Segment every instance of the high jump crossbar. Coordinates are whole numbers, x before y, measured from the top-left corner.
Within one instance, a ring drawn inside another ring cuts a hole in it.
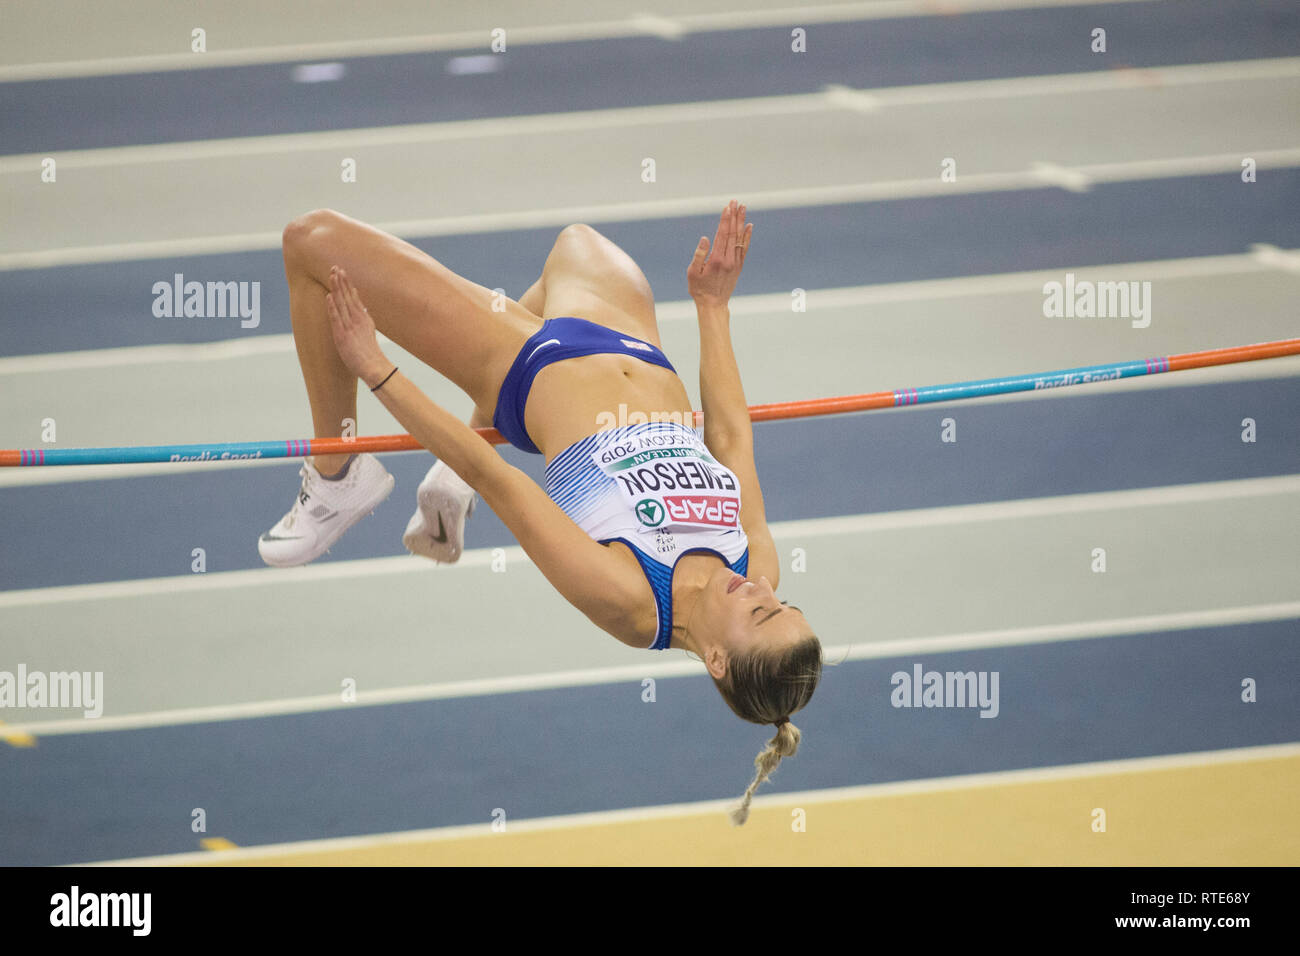
[[[751,421],[758,422],[818,416],[984,397],[1026,391],[1034,391],[1300,354],[1300,338],[1034,374],[969,381],[864,394],[764,404],[749,407]],[[0,450],[0,467],[83,465],[288,458],[366,452],[418,451],[423,447],[408,434],[342,438],[311,438],[272,441],[60,449],[48,448]],[[492,445],[506,442],[493,427],[475,430]],[[694,412],[697,426],[702,420],[702,412]]]

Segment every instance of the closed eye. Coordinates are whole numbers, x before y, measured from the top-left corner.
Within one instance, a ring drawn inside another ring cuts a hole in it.
[[[769,615],[758,621],[760,626],[787,607],[794,610],[801,610],[797,606],[789,605],[785,601],[781,602],[782,607],[772,611]],[[761,604],[751,612],[751,617],[762,608]]]

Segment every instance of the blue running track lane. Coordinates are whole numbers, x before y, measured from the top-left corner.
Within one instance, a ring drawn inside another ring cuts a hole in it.
[[[209,831],[242,846],[467,824],[488,826],[497,807],[509,820],[737,797],[751,778],[753,756],[772,731],[738,721],[728,712],[707,676],[657,680],[657,702],[642,703],[640,681],[153,729],[47,737],[34,748],[0,748],[0,865],[61,864],[196,850],[190,812],[203,807]],[[1300,737],[1300,649],[1294,620],[851,662],[828,668],[813,702],[796,720],[805,736],[799,752],[761,789],[766,794],[1290,742]],[[999,672],[998,717],[981,718],[977,709],[893,708],[891,674],[919,663],[927,670]],[[1261,682],[1258,703],[1240,702],[1242,676]],[[824,635],[829,642],[852,642],[856,634]]]
[[[499,72],[469,76],[448,75],[445,64],[455,56],[488,54],[488,32],[480,49],[347,59],[347,76],[335,83],[301,84],[290,81],[291,64],[0,83],[0,150],[21,153],[445,121],[696,101],[705,89],[710,100],[810,93],[832,83],[864,88],[1089,71],[1120,66],[1147,67],[1296,55],[1300,38],[1300,5],[1293,0],[1180,0],[807,25],[808,51],[791,52],[791,29],[800,23],[756,30],[736,29],[689,34],[675,41],[644,37],[516,46],[502,54]],[[1091,52],[1091,30],[1099,25],[1107,29],[1107,52]]]
[[[1300,168],[1262,171],[1256,184],[1244,185],[1236,168],[1217,176],[1180,177],[1096,185],[1083,195],[1053,188],[845,204],[798,209],[750,210],[761,241],[748,262],[740,293],[748,294],[918,280],[1247,252],[1254,242],[1292,249],[1300,245]],[[8,356],[150,344],[208,342],[249,335],[291,332],[282,258],[278,250],[0,272],[0,355]],[[521,296],[539,274],[559,227],[415,240],[415,244],[454,271],[482,285]],[[708,216],[603,224],[597,227],[636,259],[661,300],[685,297],[684,270],[698,237],[710,229]],[[261,281],[261,320],[259,328],[242,330],[239,319],[156,318],[152,313],[153,285],[180,272],[189,280]]]

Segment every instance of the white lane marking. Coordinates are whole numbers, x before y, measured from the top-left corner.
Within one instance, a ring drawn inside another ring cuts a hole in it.
[[[961,525],[980,522],[1013,521],[1054,516],[1201,503],[1239,499],[1300,494],[1300,475],[1277,476],[1032,498],[855,515],[776,522],[770,526],[774,537],[855,536],[890,530]],[[335,580],[355,579],[412,573],[454,574],[457,569],[491,565],[495,548],[468,549],[456,565],[439,565],[414,555],[349,560],[289,568],[264,568],[0,591],[0,609],[50,605],[97,600],[130,599],[148,595],[190,593]],[[504,549],[509,561],[530,562],[522,548],[515,546]]]
[[[1283,250],[1271,244],[1257,243],[1251,245],[1252,256],[1263,266],[1295,274],[1300,274],[1300,250]]]
[[[636,665],[457,681],[358,692],[356,702],[342,703],[339,693],[147,712],[89,719],[83,717],[4,725],[6,733],[26,733],[37,737],[171,726],[349,709],[360,707],[616,683],[704,674],[698,661],[680,660]],[[1211,609],[902,639],[866,645],[825,647],[826,660],[842,662],[1115,637],[1188,629],[1199,629],[1300,618],[1300,601]]]
[[[1300,495],[1300,474],[1240,479],[1066,495],[907,510],[870,514],[779,522],[772,527],[793,538],[817,535],[865,535],[887,530],[948,526],[994,521],[1013,521],[1054,516],[1191,504],[1259,497]]]
[[[1081,193],[1086,192],[1091,188],[1092,182],[1087,176],[1075,170],[1069,169],[1053,163],[1043,162],[1034,162],[1031,168],[1032,175],[1050,185],[1058,186],[1069,191]]]
[[[834,107],[862,113],[870,113],[878,111],[883,106],[880,98],[865,90],[856,90],[840,84],[828,84],[823,87],[823,93],[827,102]]]
[[[180,362],[209,362],[279,354],[293,354],[295,349],[291,333],[265,335],[255,335],[209,342],[132,346],[25,355],[0,358],[0,375],[58,372],[146,364],[168,365]],[[1265,270],[1256,257],[1249,256],[1240,271]],[[375,333],[381,346],[400,348],[380,332]]]
[[[153,595],[218,591],[261,586],[278,587],[285,584],[334,580],[348,580],[404,574],[449,574],[462,567],[476,567],[491,564],[492,548],[466,550],[455,566],[439,565],[419,556],[408,555],[334,562],[287,568],[260,568],[186,576],[172,576],[0,592],[0,609],[96,600],[111,600]],[[522,549],[516,546],[504,550],[510,560],[528,561]]]
[[[829,803],[1041,783],[1227,765],[1248,762],[1291,759],[1300,756],[1300,744],[1286,743],[1052,766],[763,795],[753,798],[753,809]],[[488,823],[241,847],[221,854],[220,862],[262,859],[290,854],[334,853],[400,845],[478,837],[502,838]],[[730,799],[600,811],[511,821],[510,833],[538,832],[726,813],[737,801]],[[94,866],[162,866],[214,862],[212,853],[205,851],[78,864]]]
[[[1274,270],[1294,271],[1294,263],[1300,259],[1300,250],[1280,250],[1270,245],[1254,244],[1251,253],[1089,265],[1067,265],[1054,269],[807,290],[809,307],[828,309],[1010,293],[1040,288],[1047,281],[1060,281],[1064,272],[1109,274],[1131,272],[1151,281],[1193,279],[1207,276],[1256,273]],[[145,345],[0,357],[0,376],[34,374],[126,366],[216,361],[272,354],[293,354],[294,346],[291,334],[272,334],[200,343]],[[736,295],[730,302],[732,314],[756,315],[789,312],[789,295],[785,293]],[[656,303],[656,315],[659,322],[698,321],[696,306],[690,299]]]
[[[18,375],[105,368],[144,364],[170,365],[181,362],[203,362],[245,358],[271,354],[288,354],[294,351],[292,334],[253,335],[240,338],[198,343],[131,346],[5,357],[0,359],[0,375]]]
[[[670,18],[647,13],[640,13],[631,18],[630,25],[637,31],[666,40],[673,41],[680,40],[688,32],[682,18]]]
[[[1200,64],[1161,66],[1143,70],[1115,69],[1025,77],[1011,77],[877,88],[870,91],[887,106],[906,106],[969,101],[1066,95],[1150,89],[1155,82],[1162,88],[1217,83],[1247,82],[1291,78],[1300,70],[1300,57],[1277,57]]]
[[[842,108],[823,92],[718,100],[353,129],[17,154],[0,157],[0,174],[27,176],[40,169],[42,159],[53,154],[64,170],[318,151],[417,144],[498,137],[521,137],[682,123],[738,122],[763,117],[833,111]],[[860,89],[836,85],[841,95],[866,98],[883,107],[893,107],[1132,90],[1136,84],[1127,71],[1109,69],[1100,71]],[[1155,68],[1151,70],[1166,87],[1273,80],[1300,77],[1300,56]]]
[[[407,239],[539,228],[557,228],[576,222],[603,223],[708,215],[729,199],[723,193],[670,199],[585,205],[384,222],[375,224],[382,230]],[[932,196],[1056,188],[1029,169],[964,175],[955,183],[944,183],[936,176],[923,179],[876,181],[758,191],[746,197],[751,209],[801,208]],[[47,268],[81,264],[153,259],[279,249],[283,230],[58,248],[0,254],[0,271]],[[1111,183],[1218,173],[1236,175],[1240,168],[1240,153],[1153,159],[1077,166],[1065,172],[1096,182]],[[1300,166],[1300,148],[1254,151],[1259,170]]]
[[[691,32],[834,23],[848,21],[923,17],[950,14],[1142,2],[1151,0],[948,0],[942,5],[911,0],[870,0],[866,2],[825,4],[767,10],[737,10],[675,14],[672,19],[645,13],[623,19],[560,24],[511,26],[509,45],[513,46],[624,38],[650,33],[670,40]],[[7,65],[0,68],[0,82],[218,68],[272,63],[487,48],[489,28],[448,33],[366,38],[210,51],[200,56],[189,53],[169,53]]]
[[[1185,629],[1197,629],[1300,618],[1300,600],[1240,607],[1210,609],[1036,626],[895,640],[828,650],[827,659],[861,660],[1059,642],[1151,633]],[[834,657],[833,651],[840,651],[841,658]]]

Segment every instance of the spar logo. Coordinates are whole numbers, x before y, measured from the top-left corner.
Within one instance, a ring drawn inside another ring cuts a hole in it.
[[[651,528],[657,527],[662,524],[665,518],[665,513],[663,508],[656,499],[648,498],[638,502],[635,507],[635,512],[642,525]]]
[[[664,501],[669,517],[675,522],[731,528],[737,525],[739,513],[739,503],[735,498],[715,495],[665,495]]]

